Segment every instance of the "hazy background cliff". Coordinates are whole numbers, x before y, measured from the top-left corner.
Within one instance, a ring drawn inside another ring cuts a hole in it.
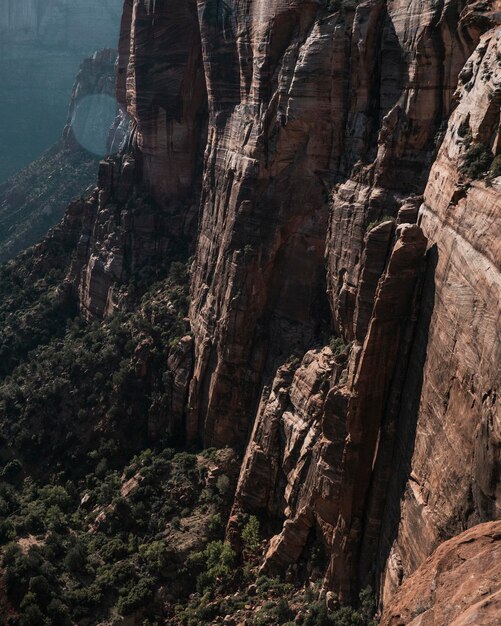
[[[122,7],[122,0],[0,0],[0,182],[4,180],[34,159],[57,140],[65,123],[72,88],[79,66],[83,59],[99,49],[106,47],[116,47]]]

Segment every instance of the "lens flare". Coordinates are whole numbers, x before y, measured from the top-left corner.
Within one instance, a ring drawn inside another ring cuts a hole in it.
[[[112,126],[116,116],[118,107],[115,99],[108,95],[100,94],[95,94],[84,97],[78,104],[74,112],[71,122],[71,128],[75,139],[83,148],[92,153],[99,156],[104,156],[108,153],[109,137]]]

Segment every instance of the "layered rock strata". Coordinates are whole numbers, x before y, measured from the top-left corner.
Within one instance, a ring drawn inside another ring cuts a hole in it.
[[[412,436],[402,440],[401,460],[410,459],[410,476],[399,508],[388,511],[388,518],[400,519],[396,541],[392,544],[385,589],[390,594],[401,577],[410,573],[444,539],[480,522],[501,518],[499,477],[501,440],[499,406],[499,365],[501,361],[501,328],[499,315],[501,296],[501,178],[471,180],[462,171],[470,140],[477,145],[483,145],[492,155],[499,154],[501,79],[498,63],[500,52],[500,31],[496,30],[484,36],[460,76],[460,85],[456,96],[458,104],[450,119],[444,141],[431,171],[420,213],[420,224],[429,240],[428,271],[423,291],[422,314],[417,332],[400,415],[401,428]],[[391,498],[396,504],[398,490]]]
[[[499,365],[500,191],[496,177],[489,183],[487,169],[499,150],[499,3],[366,0],[357,4],[257,0],[148,3],[126,0],[120,45],[119,96],[132,118],[127,151],[101,165],[99,203],[87,221],[70,277],[79,290],[81,309],[89,318],[111,314],[119,302],[118,287],[134,268],[167,254],[180,236],[197,243],[191,273],[191,325],[194,335],[194,357],[188,410],[184,416],[187,439],[210,445],[246,449],[234,509],[254,513],[280,532],[271,538],[263,569],[282,569],[298,561],[315,538],[327,551],[326,585],[347,598],[367,583],[379,586],[385,602],[440,543],[474,525],[499,516],[499,421],[496,402]],[[471,179],[464,167],[476,144],[489,163]],[[126,200],[147,190],[157,204],[129,207]],[[203,168],[199,158],[209,124]],[[236,513],[229,530],[235,535]]]
[[[446,624],[452,626],[494,626],[499,623],[499,616],[501,612],[501,522],[491,522],[479,525],[442,544],[418,569],[404,584],[385,610],[380,622],[381,626],[437,626]]]

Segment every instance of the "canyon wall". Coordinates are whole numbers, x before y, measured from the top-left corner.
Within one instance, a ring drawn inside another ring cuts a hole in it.
[[[111,49],[105,49],[97,52],[83,61],[75,80],[70,100],[66,126],[56,142],[38,158],[0,185],[0,262],[7,261],[43,238],[51,227],[55,226],[62,218],[69,202],[86,194],[89,188],[94,188],[99,161],[99,154],[118,151],[124,138],[123,128],[127,121],[124,115],[117,116],[118,109],[115,98],[117,52]]]
[[[119,286],[134,268],[174,249],[182,239],[192,251],[190,324],[194,335],[194,364],[186,414],[186,439],[209,446],[234,446],[245,454],[228,535],[237,545],[239,511],[258,514],[265,528],[273,529],[262,571],[282,571],[302,558],[316,541],[327,556],[325,585],[348,599],[367,583],[378,586],[384,604],[440,543],[481,522],[499,518],[500,431],[496,400],[500,357],[500,237],[501,191],[495,157],[499,155],[500,59],[500,2],[372,0],[328,3],[311,0],[157,1],[126,0],[121,32],[118,94],[132,119],[126,151],[101,165],[99,203],[88,219],[69,278],[79,293],[81,310],[89,319],[111,314],[120,303]],[[128,208],[127,198],[147,192],[157,208]]]
[[[0,157],[0,183],[22,167],[27,165],[57,141],[64,126],[73,83],[80,64],[84,58],[105,47],[116,48],[122,4],[122,0],[0,0],[0,115],[2,122],[0,129],[0,143],[2,150]]]

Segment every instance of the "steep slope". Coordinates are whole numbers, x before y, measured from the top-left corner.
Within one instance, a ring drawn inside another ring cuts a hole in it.
[[[44,237],[47,233],[62,217],[69,202],[77,197],[85,194],[88,187],[95,185],[99,156],[87,150],[96,146],[109,146],[103,152],[116,151],[120,146],[120,126],[113,132],[112,127],[117,111],[115,100],[115,74],[116,50],[106,49],[96,53],[82,63],[74,84],[66,126],[60,140],[39,158],[0,186],[0,262],[6,261]],[[78,140],[85,142],[86,147],[81,146]],[[76,126],[78,138],[74,137]],[[92,106],[86,106],[86,102],[90,102]]]

